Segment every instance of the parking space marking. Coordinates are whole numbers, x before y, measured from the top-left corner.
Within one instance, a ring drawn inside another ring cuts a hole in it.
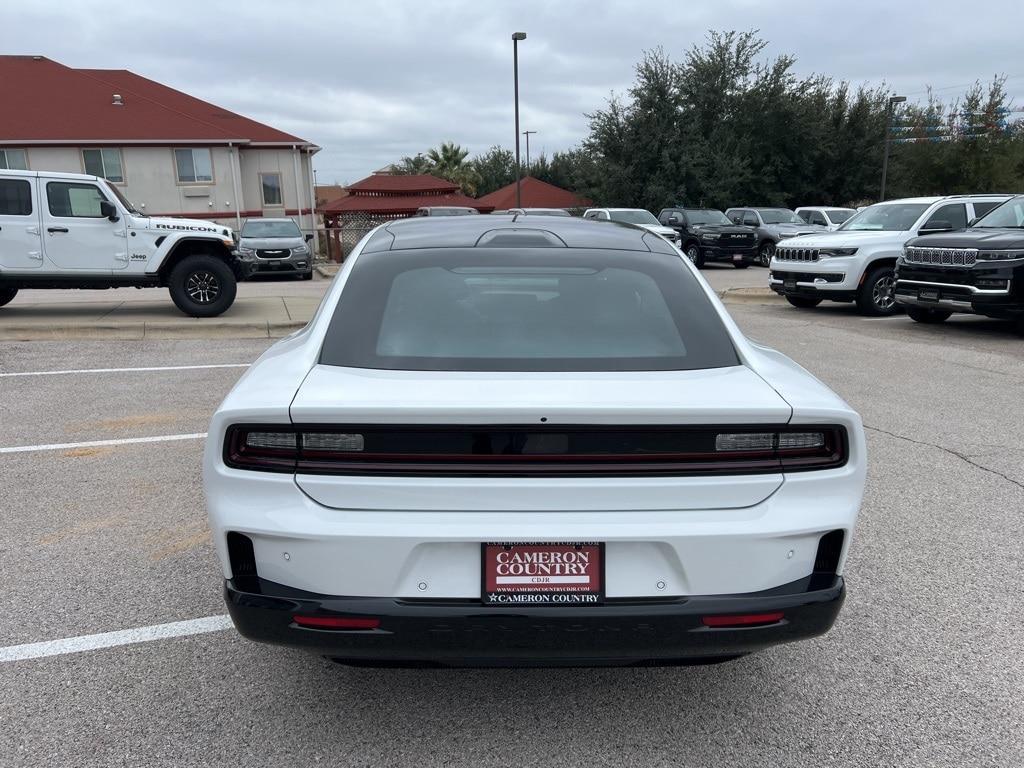
[[[163,435],[133,438],[112,439],[58,444],[49,444],[22,446],[0,447],[0,454],[8,454],[28,452],[67,450],[98,447],[161,442],[204,439],[208,433],[191,433],[189,434]]]
[[[4,647],[0,647],[0,663],[29,659],[83,652],[124,645],[226,630],[233,626],[228,614],[209,617],[75,637],[63,639]]]
[[[99,374],[133,372],[152,372],[175,371],[210,369],[245,368],[250,367],[250,363],[237,363],[233,364],[215,364],[141,367],[83,369],[19,372],[12,372],[0,373],[0,378],[9,377],[49,376],[58,375],[89,374]]]

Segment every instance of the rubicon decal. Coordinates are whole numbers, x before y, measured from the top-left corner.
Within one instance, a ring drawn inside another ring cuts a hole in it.
[[[598,543],[551,543],[505,544],[489,543],[483,545],[483,603],[488,604],[545,604],[560,605],[601,603],[603,594],[603,546]]]
[[[214,227],[195,225],[174,224],[174,225],[158,223],[154,227],[158,229],[177,230],[203,232],[211,232],[215,233],[219,230]]]

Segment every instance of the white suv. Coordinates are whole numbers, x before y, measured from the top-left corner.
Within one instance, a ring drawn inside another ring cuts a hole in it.
[[[885,316],[901,311],[893,296],[895,264],[907,241],[917,236],[966,228],[970,221],[983,215],[1012,196],[1008,195],[965,195],[959,196],[913,198],[889,201],[870,206],[849,219],[833,233],[795,237],[779,245],[770,263],[769,286],[796,307],[811,308],[826,300],[856,303],[861,313],[870,316]]]
[[[0,307],[13,300],[20,289],[65,288],[167,287],[176,306],[184,313],[197,317],[211,317],[223,313],[235,301],[236,283],[251,274],[257,260],[245,261],[232,252],[236,244],[231,229],[210,221],[150,217],[136,210],[114,185],[96,176],[66,173],[0,170]]]

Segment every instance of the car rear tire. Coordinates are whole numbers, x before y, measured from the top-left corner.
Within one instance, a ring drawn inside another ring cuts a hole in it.
[[[4,288],[0,290],[0,306],[3,306],[9,303],[14,299],[18,292],[18,288]]]
[[[210,255],[194,255],[185,258],[172,269],[169,281],[169,292],[174,303],[183,313],[195,317],[214,317],[220,315],[231,306],[236,296],[237,286],[234,271],[223,261]]]
[[[758,254],[758,263],[763,267],[768,267],[776,249],[775,244],[769,241],[762,244],[759,249]]]
[[[307,272],[303,273],[300,277],[301,280],[313,280],[313,270],[311,269]]]
[[[869,272],[857,294],[856,303],[861,314],[874,317],[892,316],[902,309],[895,301],[894,295],[895,279],[895,271],[893,266],[881,266]]]
[[[704,265],[704,258],[698,243],[692,242],[687,244],[684,250],[684,253],[697,268],[702,268]]]
[[[818,306],[822,301],[822,299],[818,299],[806,297],[794,296],[786,296],[786,299],[792,306],[803,309],[809,309]]]
[[[936,324],[941,323],[948,319],[953,313],[949,311],[920,307],[907,307],[907,315],[914,321],[925,324]]]

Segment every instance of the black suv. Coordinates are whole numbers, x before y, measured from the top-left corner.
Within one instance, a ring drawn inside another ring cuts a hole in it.
[[[758,261],[755,230],[750,227],[733,224],[719,209],[667,208],[661,211],[658,217],[660,223],[680,232],[681,248],[697,267],[702,267],[706,261],[731,262],[736,268],[744,268]]]
[[[1019,331],[1024,334],[1024,195],[1012,198],[974,222],[965,230],[916,238],[908,241],[896,267],[895,300],[906,307],[911,318],[922,323],[944,322],[953,312],[974,313],[997,318],[1015,320]]]

